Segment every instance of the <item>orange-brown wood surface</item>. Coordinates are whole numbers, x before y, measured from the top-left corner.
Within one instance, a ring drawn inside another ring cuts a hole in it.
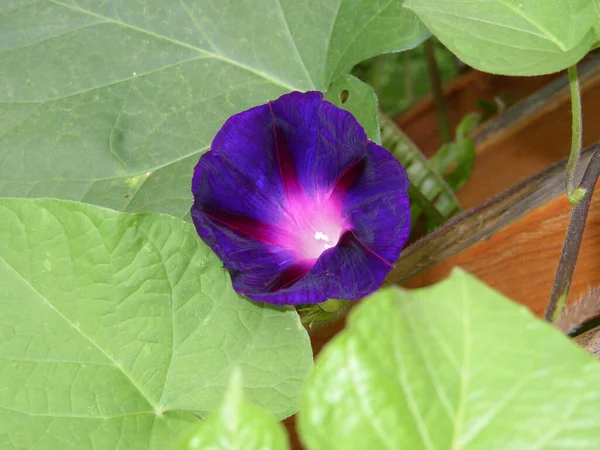
[[[458,196],[465,209],[474,207],[567,156],[570,148],[571,130],[570,101],[567,85],[549,97],[533,111],[500,132],[485,139],[476,147],[477,159],[473,173],[468,183],[459,191]],[[482,99],[491,100],[500,96],[522,101],[524,97],[565,75],[555,74],[542,77],[504,77],[473,71],[459,78],[444,89],[450,123],[455,127],[466,114],[479,111],[478,101]],[[440,146],[434,106],[430,97],[424,99],[397,119],[396,123],[426,155],[432,155]],[[584,134],[583,139],[584,147],[600,140],[600,129],[597,112],[600,105],[600,71],[594,57],[587,62],[588,75],[581,81]],[[473,134],[476,142],[483,126]]]
[[[501,98],[508,103],[516,102],[539,89],[561,75],[555,74],[538,77],[510,77],[493,75],[477,71],[470,71],[444,87],[444,95],[450,123],[453,130],[467,113],[480,111],[478,102],[482,100],[493,101]],[[437,130],[437,122],[435,109],[431,95],[427,95],[395,120],[398,125],[426,155],[431,156],[441,145]]]
[[[543,315],[550,292],[570,217],[571,207],[564,195],[534,210],[521,219],[506,227],[489,239],[478,243],[412,279],[404,286],[411,288],[426,286],[445,278],[453,267],[460,266],[510,298],[529,307],[537,315]],[[596,194],[592,200],[583,242],[571,289],[570,299],[579,297],[589,291],[591,287],[600,285],[600,194]]]
[[[570,151],[571,131],[570,100],[567,94],[560,96],[544,109],[528,119],[517,124],[509,130],[486,141],[476,149],[477,159],[473,174],[465,186],[458,192],[458,196],[465,209],[472,208],[554,163],[566,157]],[[584,147],[600,140],[600,123],[596,112],[600,106],[600,75],[584,83],[582,101],[583,111]]]

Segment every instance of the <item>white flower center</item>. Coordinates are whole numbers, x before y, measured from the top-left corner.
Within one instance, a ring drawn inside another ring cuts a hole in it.
[[[345,230],[345,224],[341,217],[340,205],[332,204],[328,202],[311,201],[304,199],[294,204],[289,210],[290,218],[285,227],[289,233],[287,246],[295,251],[303,259],[316,259],[326,250],[335,246]]]

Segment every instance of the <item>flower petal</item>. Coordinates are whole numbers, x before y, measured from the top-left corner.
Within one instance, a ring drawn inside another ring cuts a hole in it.
[[[378,288],[391,268],[390,264],[371,252],[367,251],[352,232],[347,232],[336,246],[322,253],[318,260],[297,260],[294,253],[284,248],[266,245],[256,240],[242,236],[237,232],[213,222],[205,215],[193,210],[192,214],[198,233],[209,246],[214,249],[231,275],[234,289],[254,300],[278,304],[303,304],[323,302],[330,298],[357,299],[364,297]]]
[[[296,282],[285,288],[270,292],[246,294],[254,300],[278,304],[305,304],[325,302],[329,299],[357,300],[371,293],[380,287],[392,265],[377,256],[365,250],[352,232],[347,232],[342,238],[337,246],[326,251],[322,254],[310,271]]]
[[[285,201],[284,189],[277,161],[274,157],[274,140],[271,113],[267,105],[262,105],[231,117],[218,132],[211,146],[211,150],[201,157],[194,171],[192,189],[195,199],[195,206],[246,217],[268,223],[276,223],[284,213],[283,208]]]
[[[379,288],[400,254],[409,237],[411,224],[408,191],[409,183],[408,176],[399,161],[387,150],[369,141],[365,158],[350,166],[338,180],[333,195],[344,197],[343,209],[353,230],[345,233],[337,246],[323,253],[311,270],[295,283],[281,290],[262,294],[256,293],[248,296],[256,300],[280,304],[318,303],[333,298],[350,300],[362,298]]]
[[[363,128],[350,113],[337,107],[331,103],[323,100],[323,94],[319,92],[311,92],[304,94],[297,91],[283,96],[270,104],[277,126],[286,137],[287,156],[293,166],[300,185],[308,196],[317,196],[332,189],[336,181],[346,169],[365,155],[365,147],[368,140]]]
[[[356,237],[373,252],[392,264],[398,259],[401,251],[409,238],[411,221],[408,191],[410,183],[405,170],[401,164],[390,152],[374,143],[369,142],[363,171],[356,181],[346,192],[342,210],[355,233]]]
[[[292,92],[276,100],[232,116],[218,132],[211,146],[211,150],[203,155],[195,168],[192,187],[197,204],[215,211],[219,210],[276,225],[286,216],[287,198],[296,197],[300,189],[309,196],[327,195],[337,180],[351,164],[364,156],[367,138],[362,128],[351,114],[323,100],[323,94],[319,92],[298,93]]]
[[[386,150],[369,141],[360,125],[350,114],[323,100],[323,94],[316,92],[303,93],[295,92],[231,117],[215,137],[210,151],[203,155],[195,169],[192,187],[194,198],[192,217],[199,235],[218,255],[231,275],[234,288],[252,299],[278,304],[322,303],[330,298],[359,299],[377,289],[395,262],[408,237],[410,222],[408,199],[408,178],[401,164]]]

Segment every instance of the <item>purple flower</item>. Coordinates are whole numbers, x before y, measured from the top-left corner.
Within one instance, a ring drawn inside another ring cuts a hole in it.
[[[369,141],[363,129],[351,114],[324,100],[321,92],[292,92],[276,100],[232,116],[217,133],[210,150],[201,157],[195,169],[192,185],[194,200],[191,214],[199,235],[218,255],[231,275],[235,290],[255,300],[278,304],[302,304],[323,302],[330,298],[352,300],[362,298],[378,288],[398,258],[410,232],[410,213],[407,193],[409,182],[404,168],[387,150]]]

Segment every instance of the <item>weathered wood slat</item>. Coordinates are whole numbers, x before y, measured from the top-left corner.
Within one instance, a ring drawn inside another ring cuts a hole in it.
[[[453,267],[460,266],[510,298],[529,307],[535,314],[542,315],[550,293],[571,213],[571,207],[564,193],[564,160],[479,207],[469,211],[407,249],[403,254],[397,267],[389,277],[390,282],[403,283],[410,279],[405,285],[412,288],[425,286],[445,278]],[[576,298],[587,292],[593,286],[600,285],[600,195],[596,194],[592,199],[581,251],[571,289],[571,298]],[[588,148],[583,156],[579,176],[589,160],[593,148]]]
[[[389,283],[400,284],[469,247],[483,240],[488,239],[496,232],[526,215],[535,209],[564,194],[564,170],[566,159],[493,198],[483,204],[464,213],[404,250],[399,260],[387,279]],[[580,179],[591,155],[591,148],[583,152],[577,178]]]

